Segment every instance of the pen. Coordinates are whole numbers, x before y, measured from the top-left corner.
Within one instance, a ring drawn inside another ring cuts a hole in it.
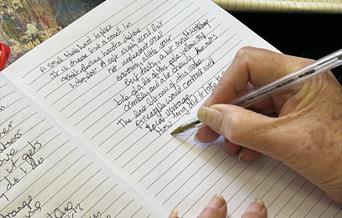
[[[247,107],[261,100],[270,96],[279,91],[306,80],[317,74],[334,68],[342,65],[342,49],[340,49],[324,57],[301,69],[287,75],[269,84],[259,88],[254,91],[249,93],[234,100],[230,103],[239,106],[243,107]],[[201,126],[201,121],[195,120],[182,125],[178,127],[170,133],[174,136],[187,130]]]

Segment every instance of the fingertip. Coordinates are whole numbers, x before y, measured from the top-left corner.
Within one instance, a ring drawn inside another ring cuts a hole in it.
[[[170,218],[178,218],[178,214],[179,214],[177,209],[174,209],[170,212],[169,217]]]
[[[232,143],[226,139],[225,138],[224,145],[224,149],[228,154],[232,155],[236,154],[240,151],[241,147],[240,146],[233,143]]]
[[[220,208],[226,206],[226,202],[223,196],[221,196],[215,195],[210,201],[207,206],[207,207],[216,208]]]
[[[242,161],[252,161],[258,158],[258,157],[262,154],[258,152],[247,148],[242,148],[239,154],[238,159]]]
[[[201,218],[225,218],[227,214],[227,205],[225,199],[221,196],[219,196],[215,195],[209,202],[205,208],[203,209],[198,217]]]
[[[242,217],[243,218],[267,218],[267,209],[262,199],[257,198],[254,202],[250,203]]]
[[[250,203],[247,209],[247,211],[263,211],[267,208],[266,207],[264,203],[263,200],[259,199],[254,200],[256,201]]]
[[[212,130],[207,126],[202,126],[204,127],[199,128],[195,136],[195,139],[201,142],[207,143],[215,140],[220,136],[217,133]]]

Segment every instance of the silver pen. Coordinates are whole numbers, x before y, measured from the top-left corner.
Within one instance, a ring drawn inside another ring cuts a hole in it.
[[[264,99],[276,93],[293,85],[304,81],[318,74],[319,73],[327,71],[342,65],[342,49],[340,49],[324,57],[301,69],[287,75],[269,84],[259,88],[254,91],[249,93],[234,100],[230,103],[238,106],[245,107],[245,108],[252,105],[257,102],[259,102]],[[186,131],[190,129],[198,127],[203,124],[199,120],[195,120],[182,125],[178,127],[170,134],[174,136],[178,134]]]

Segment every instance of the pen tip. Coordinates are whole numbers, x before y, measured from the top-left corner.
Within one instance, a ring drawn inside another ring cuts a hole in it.
[[[174,136],[184,131],[180,128],[182,127],[179,127],[177,128],[170,133],[173,137]]]
[[[191,122],[190,123],[184,124],[178,127],[174,130],[171,133],[172,136],[174,136],[180,133],[182,133],[188,130],[189,129],[196,127],[199,124],[201,124],[201,121],[197,120]]]

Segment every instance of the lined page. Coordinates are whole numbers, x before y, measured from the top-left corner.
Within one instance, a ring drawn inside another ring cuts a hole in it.
[[[173,128],[186,121],[195,114],[195,109],[212,91],[226,67],[230,64],[239,48],[247,45],[275,49],[231,16],[210,1],[170,0],[111,0],[104,3],[33,51],[7,70],[4,74],[21,87],[72,134],[79,138],[84,144],[101,153],[103,157],[110,160],[115,171],[133,184],[146,196],[157,202],[154,207],[168,212],[175,207],[186,217],[192,217],[198,214],[201,208],[216,194],[222,194],[228,200],[230,215],[239,218],[249,203],[257,197],[262,197],[269,209],[270,216],[280,216],[289,212],[293,214],[310,214],[318,210],[338,213],[339,208],[335,205],[318,190],[297,174],[277,161],[264,157],[250,163],[237,162],[236,157],[226,155],[219,140],[205,147],[200,147],[193,139],[193,134],[183,139],[170,137],[170,132]]]
[[[271,11],[276,12],[274,11],[281,12],[302,12],[337,13],[342,13],[342,0],[237,0],[239,1],[233,0],[212,0],[216,3],[222,7],[227,10],[234,11]]]
[[[77,143],[53,122],[39,110],[36,109],[35,105],[13,87],[4,77],[0,74],[0,117],[0,145],[0,217],[47,217],[51,218],[64,217],[146,217],[154,214],[153,210],[128,186],[118,177],[114,176],[109,169]]]

